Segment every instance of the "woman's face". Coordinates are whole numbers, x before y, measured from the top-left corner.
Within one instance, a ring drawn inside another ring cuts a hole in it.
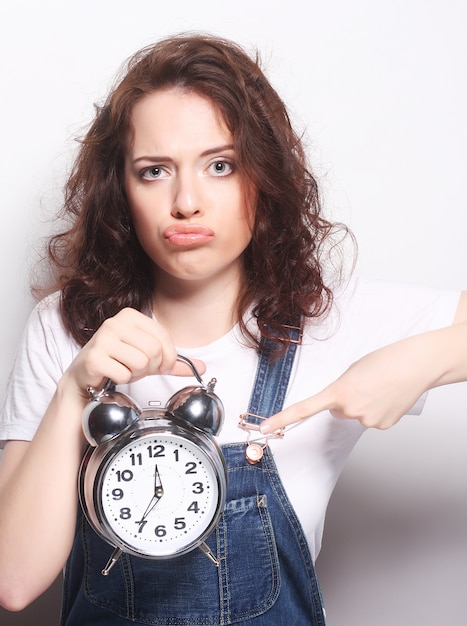
[[[132,136],[126,151],[125,168],[125,186],[135,231],[143,248],[154,264],[158,284],[170,285],[183,281],[211,281],[242,280],[243,269],[242,254],[250,241],[253,215],[243,179],[237,168],[232,136],[217,110],[208,99],[194,93],[172,88],[147,95],[136,104],[132,112]]]

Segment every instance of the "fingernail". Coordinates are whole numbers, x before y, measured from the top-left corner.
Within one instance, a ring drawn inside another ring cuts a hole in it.
[[[263,435],[269,434],[272,430],[271,425],[266,422],[262,424],[261,425],[259,429],[260,431]]]

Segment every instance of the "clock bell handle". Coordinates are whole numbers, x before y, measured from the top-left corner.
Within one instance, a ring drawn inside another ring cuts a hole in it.
[[[107,378],[104,383],[102,388],[100,391],[96,391],[93,387],[88,387],[87,390],[90,395],[92,399],[99,399],[108,391],[113,391],[115,386],[114,382],[109,378]],[[187,364],[191,368],[194,375],[199,383],[204,387],[206,386],[201,377],[196,367],[192,361],[188,358],[182,355],[177,354],[177,360],[181,361]]]
[[[97,391],[91,386],[87,387],[87,392],[89,393],[91,400],[99,400],[105,393],[109,391],[114,391],[115,385],[111,379],[107,378],[104,383],[101,390]]]
[[[177,360],[179,360],[189,365],[192,370],[194,375],[200,384],[204,387],[206,387],[201,377],[194,364],[191,360],[186,357],[179,354],[177,354]]]

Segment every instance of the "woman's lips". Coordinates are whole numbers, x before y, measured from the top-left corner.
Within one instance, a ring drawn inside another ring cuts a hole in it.
[[[214,238],[214,232],[210,229],[206,227],[197,225],[177,225],[168,227],[164,232],[164,237],[171,245],[180,247],[207,243]]]

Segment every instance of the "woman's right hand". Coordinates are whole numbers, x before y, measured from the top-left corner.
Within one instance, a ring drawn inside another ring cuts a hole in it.
[[[186,364],[177,360],[176,348],[170,335],[165,328],[155,320],[134,309],[126,308],[105,321],[90,340],[82,349],[64,374],[64,382],[73,381],[76,388],[81,394],[85,394],[88,387],[100,388],[106,379],[110,379],[116,384],[125,384],[153,374],[167,374],[185,376],[192,374],[191,368]],[[197,360],[196,364],[201,374],[205,371],[205,364]]]

